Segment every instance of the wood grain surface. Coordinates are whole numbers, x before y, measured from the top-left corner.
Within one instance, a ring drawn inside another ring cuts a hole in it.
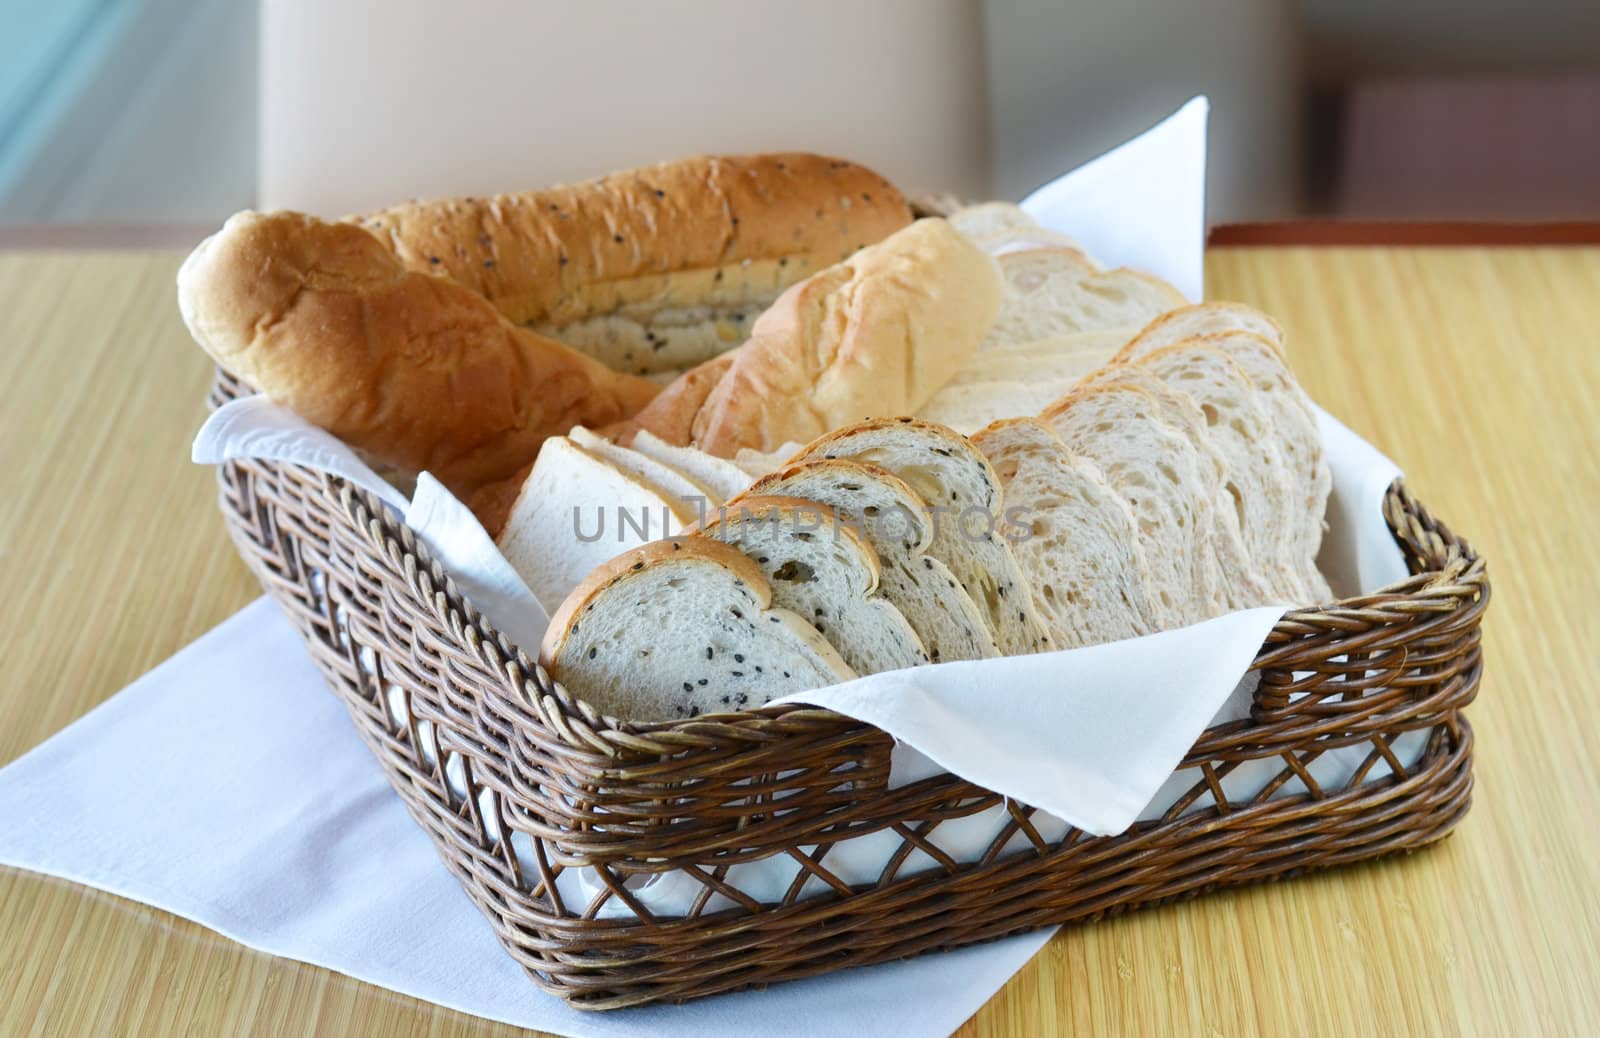
[[[1296,368],[1313,396],[1400,462],[1421,499],[1482,549],[1495,580],[1482,694],[1470,713],[1479,738],[1476,805],[1453,839],[1421,854],[1165,907],[1062,933],[963,1028],[962,1035],[1191,1034],[1586,1034],[1600,1015],[1600,640],[1595,582],[1600,575],[1600,249],[1337,249],[1214,249],[1207,263],[1211,295],[1258,304],[1285,323]],[[186,461],[209,371],[174,313],[175,255],[0,253],[0,554],[7,592],[0,598],[0,763],[13,760],[257,595],[214,513],[212,474]],[[166,913],[28,873],[0,869],[0,1031],[58,1034],[493,1034],[514,1032],[313,968],[247,950]]]

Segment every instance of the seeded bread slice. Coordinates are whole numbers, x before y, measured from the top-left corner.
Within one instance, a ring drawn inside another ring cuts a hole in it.
[[[1263,337],[1282,352],[1284,336],[1281,326],[1270,316],[1250,306],[1237,302],[1215,301],[1179,307],[1154,319],[1131,338],[1117,359],[1125,361],[1135,360],[1146,354],[1194,336],[1237,331],[1247,332]]]
[[[1298,520],[1302,506],[1259,393],[1245,372],[1219,349],[1195,345],[1191,340],[1146,354],[1136,363],[1192,399],[1204,416],[1210,439],[1227,461],[1226,488],[1237,518],[1245,550],[1256,572],[1264,578],[1266,592],[1272,600],[1288,604],[1305,604],[1309,593],[1294,558],[1303,525]]]
[[[547,438],[534,465],[513,502],[504,526],[496,537],[496,544],[548,613],[560,605],[572,589],[599,565],[632,547],[677,533],[697,516],[657,490],[584,449],[565,437]]]
[[[771,589],[761,569],[737,550],[711,538],[674,538],[639,547],[600,566],[564,601],[554,615],[542,645],[540,659],[556,681],[609,716],[628,720],[653,721],[758,707],[786,693],[824,687],[856,676],[822,635],[795,613],[773,606]]]
[[[1151,570],[1151,587],[1162,628],[1191,624],[1228,610],[1216,577],[1204,560],[1213,525],[1214,471],[1185,435],[1166,420],[1162,404],[1147,391],[1127,383],[1109,382],[1077,389],[1041,416],[1073,451],[1090,459],[1132,510]]]
[[[847,664],[860,675],[895,670],[929,662],[924,646],[903,615],[878,593],[880,578],[878,557],[862,536],[827,505],[796,498],[752,496],[709,514],[704,523],[693,531],[735,546],[760,567],[771,585],[774,603],[807,619],[838,651]]]
[[[980,347],[980,352],[1007,345],[1111,328],[1142,327],[1162,313],[1186,304],[1182,294],[1167,282],[1145,273],[1122,268],[1103,272],[1077,250],[1058,248],[1037,248],[1006,252],[996,258],[1005,284],[1000,309]]]
[[[993,465],[1003,488],[1007,519],[1002,529],[1031,587],[1033,599],[1058,648],[1073,648],[1147,634],[1157,629],[1157,613],[1149,594],[1150,573],[1130,507],[1113,491],[1093,463],[1071,452],[1049,426],[1030,417],[992,423],[972,438]]]
[[[996,475],[987,460],[965,437],[943,426],[909,417],[871,420],[842,428],[815,440],[804,449],[802,457],[851,458],[879,464],[904,480],[930,505],[933,530],[930,554],[946,564],[979,608],[1003,655],[1012,655],[1043,651],[1051,647],[1046,628],[1034,607],[1027,584],[1006,542],[996,531],[1004,507]]]
[[[1270,592],[1269,576],[1257,568],[1244,545],[1238,490],[1233,484],[1227,460],[1210,435],[1204,414],[1192,398],[1173,388],[1153,372],[1139,365],[1111,364],[1089,375],[1082,384],[1093,385],[1116,382],[1135,386],[1155,398],[1167,423],[1182,433],[1201,462],[1202,485],[1195,491],[1211,494],[1210,525],[1202,532],[1195,561],[1200,568],[1199,584],[1216,588],[1217,611],[1251,608],[1276,599]]]
[[[695,448],[675,446],[664,441],[647,430],[641,430],[634,438],[631,444],[632,449],[676,470],[703,488],[710,495],[713,504],[720,504],[746,489],[753,480],[752,476],[731,461],[711,455]]]
[[[818,459],[792,464],[756,482],[747,495],[788,495],[828,505],[847,523],[854,524],[879,557],[881,594],[901,612],[921,640],[932,663],[996,657],[1001,654],[981,612],[944,562],[930,554],[933,532],[925,501],[904,481],[877,465],[842,459]],[[745,498],[730,501],[731,508]]]

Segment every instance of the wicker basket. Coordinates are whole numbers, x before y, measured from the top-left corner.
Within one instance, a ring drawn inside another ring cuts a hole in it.
[[[291,620],[403,800],[509,951],[539,986],[584,1009],[690,998],[946,948],[1418,847],[1445,836],[1470,806],[1472,733],[1461,711],[1474,697],[1481,675],[1480,621],[1490,594],[1482,560],[1395,483],[1385,513],[1414,576],[1380,593],[1285,615],[1252,664],[1261,677],[1249,719],[1207,729],[1183,761],[1202,778],[1163,815],[1116,837],[1042,836],[1032,810],[948,774],[888,789],[891,739],[871,727],[814,707],[778,707],[657,724],[616,723],[569,695],[490,627],[414,539],[375,499],[326,474],[290,465],[239,461],[221,467],[221,507],[240,554]],[[900,847],[873,882],[849,884],[829,869],[828,851],[841,840],[868,833],[893,834]],[[1003,823],[979,862],[956,862],[929,836],[938,825],[1000,806]],[[796,880],[783,897],[761,902],[727,882],[731,866],[779,854],[796,860]],[[643,879],[673,871],[702,890],[685,917],[657,918],[634,893]],[[1322,752],[1356,745],[1368,751],[1346,784],[1324,789],[1309,768]],[[1277,771],[1256,796],[1229,801],[1222,780],[1251,761]],[[584,867],[599,891],[582,904],[564,898],[557,876]],[[1390,745],[1404,732],[1427,732],[1421,757],[1405,767]],[[221,375],[213,406],[243,391]]]

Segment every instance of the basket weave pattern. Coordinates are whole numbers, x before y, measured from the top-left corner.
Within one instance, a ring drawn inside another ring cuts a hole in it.
[[[891,741],[884,733],[824,710],[785,706],[654,724],[617,723],[570,696],[491,628],[407,530],[373,498],[326,474],[292,465],[240,460],[220,467],[221,508],[241,556],[284,610],[409,809],[509,951],[541,987],[584,1009],[693,997],[955,946],[1422,846],[1445,836],[1469,808],[1473,733],[1461,713],[1477,692],[1482,669],[1480,620],[1490,594],[1482,559],[1395,483],[1385,513],[1414,575],[1380,593],[1284,615],[1252,664],[1260,678],[1250,718],[1206,730],[1182,762],[1201,777],[1163,816],[1115,837],[1042,836],[1031,809],[947,774],[887,790]],[[829,868],[828,852],[842,840],[890,830],[901,843],[875,882],[850,884]],[[937,844],[936,828],[999,805],[1004,819],[979,862],[958,862]],[[730,866],[780,854],[795,860],[796,880],[780,900],[761,902],[728,881]],[[632,892],[641,879],[670,871],[693,880],[701,891],[685,917],[656,918]],[[1308,769],[1321,753],[1364,746],[1363,762],[1340,788],[1324,788]],[[1240,765],[1266,760],[1279,771],[1255,797],[1229,800],[1222,780]],[[556,878],[572,868],[591,868],[600,890],[584,904],[564,900]],[[1401,733],[1427,731],[1422,756],[1405,768],[1390,746]],[[219,375],[212,405],[248,391]]]

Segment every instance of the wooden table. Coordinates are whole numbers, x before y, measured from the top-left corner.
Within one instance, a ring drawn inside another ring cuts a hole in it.
[[[1422,854],[1178,904],[1062,933],[969,1022],[962,1034],[1560,1033],[1592,1028],[1600,1007],[1600,642],[1595,585],[1600,573],[1600,249],[1435,249],[1218,248],[1207,261],[1213,296],[1251,301],[1282,319],[1301,378],[1317,399],[1403,464],[1418,495],[1483,550],[1497,584],[1487,624],[1486,679],[1471,716],[1479,736],[1476,807],[1453,838]],[[174,313],[175,255],[0,253],[0,542],[7,592],[0,600],[0,763],[20,755],[256,596],[258,590],[233,554],[213,506],[213,474],[186,462],[209,371]],[[57,1033],[490,1033],[511,1032],[304,965],[252,952],[159,911],[32,874],[0,870],[0,1022]]]

